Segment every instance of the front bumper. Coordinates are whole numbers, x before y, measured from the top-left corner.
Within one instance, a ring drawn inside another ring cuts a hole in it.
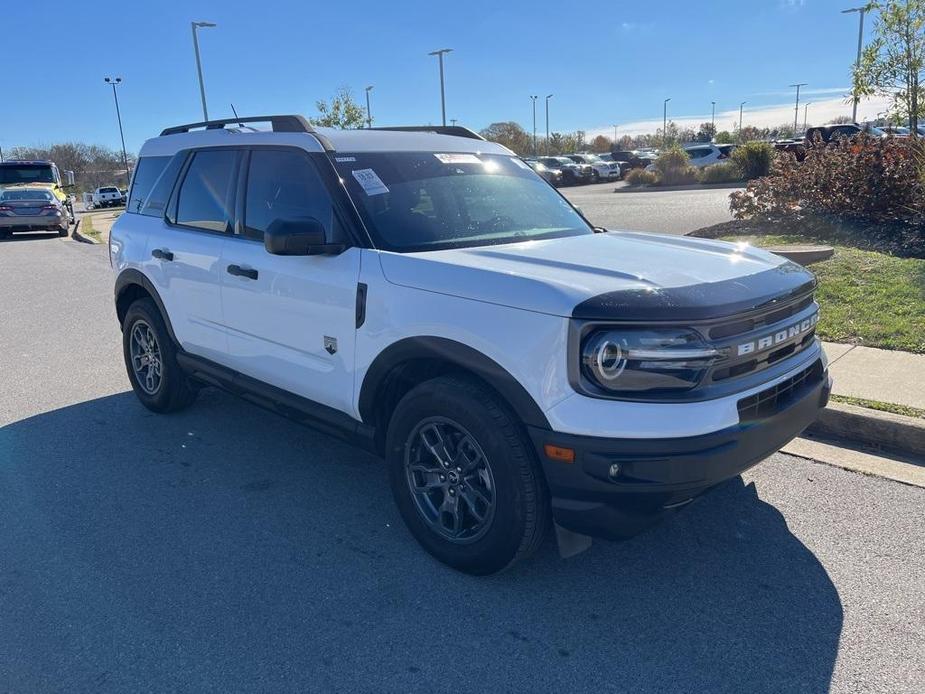
[[[818,367],[819,376],[802,384],[775,413],[700,436],[658,439],[615,439],[558,433],[534,427],[528,429],[550,489],[554,518],[560,526],[581,534],[616,539],[631,537],[657,522],[663,517],[718,484],[737,475],[775,453],[812,423],[828,400],[832,382],[821,360]],[[574,462],[568,463],[550,459],[545,452],[546,444],[575,451]],[[610,476],[613,464],[619,467],[617,476]]]

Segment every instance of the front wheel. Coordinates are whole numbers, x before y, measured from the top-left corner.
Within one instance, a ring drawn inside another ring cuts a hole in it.
[[[501,571],[533,553],[541,542],[550,524],[549,496],[529,442],[512,412],[496,395],[478,381],[448,375],[424,383],[411,390],[396,406],[387,434],[386,456],[392,492],[406,526],[426,551],[445,564],[469,574],[484,575]]]

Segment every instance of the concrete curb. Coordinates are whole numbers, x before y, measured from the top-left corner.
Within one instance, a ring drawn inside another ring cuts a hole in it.
[[[73,239],[78,242],[94,245],[98,244],[99,242],[95,240],[80,233],[79,229],[81,220],[78,219],[71,234]]]
[[[841,403],[830,402],[817,419],[808,429],[809,433],[831,438],[835,438],[867,445],[877,446],[914,455],[918,457],[925,457],[925,420]]]
[[[667,186],[626,186],[614,189],[613,193],[663,192],[683,191],[692,190],[737,189],[743,189],[747,186],[742,182],[734,183],[702,184]]]

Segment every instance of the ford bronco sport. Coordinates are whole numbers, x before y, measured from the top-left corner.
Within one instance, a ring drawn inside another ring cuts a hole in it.
[[[814,277],[793,262],[749,246],[707,240],[597,229],[517,156],[461,127],[316,130],[298,115],[207,122],[169,128],[143,145],[125,213],[113,226],[110,249],[127,374],[141,403],[159,413],[188,407],[202,386],[218,386],[288,416],[360,443],[384,457],[392,493],[407,528],[428,552],[456,569],[477,574],[494,573],[531,554],[552,524],[566,553],[581,548],[590,536],[629,537],[775,452],[813,421],[830,392],[826,360],[815,334]],[[273,130],[256,131],[255,122],[268,122]]]

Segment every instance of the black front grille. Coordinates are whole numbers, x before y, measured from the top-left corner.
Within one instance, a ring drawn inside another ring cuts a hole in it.
[[[746,423],[764,419],[778,413],[821,381],[823,376],[823,368],[821,360],[817,360],[814,364],[791,377],[780,382],[775,385],[739,401],[738,408],[740,423]]]
[[[709,331],[709,339],[723,339],[746,333],[759,328],[772,325],[800,312],[813,302],[813,294],[800,299],[785,307],[771,310],[757,317],[740,320],[735,320],[711,327]]]

